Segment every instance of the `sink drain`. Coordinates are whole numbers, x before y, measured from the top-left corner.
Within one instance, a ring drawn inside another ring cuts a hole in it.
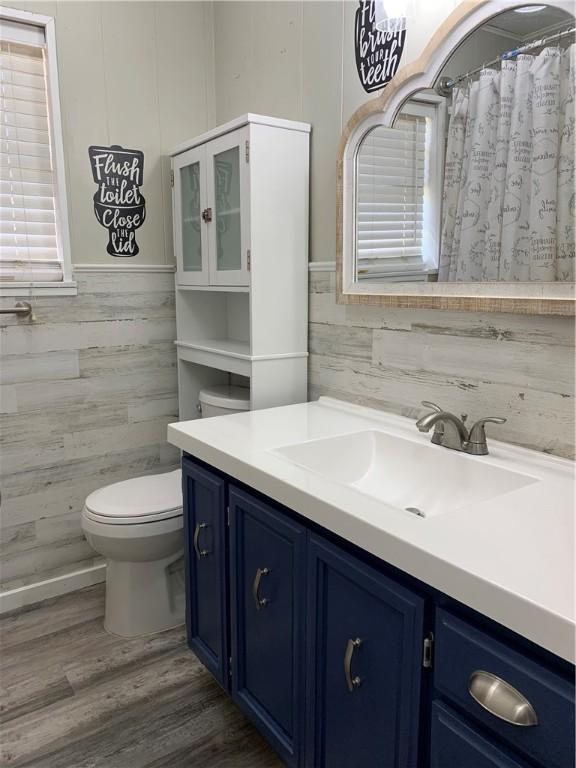
[[[425,513],[423,511],[416,507],[406,507],[405,510],[411,513],[420,517],[425,517]]]

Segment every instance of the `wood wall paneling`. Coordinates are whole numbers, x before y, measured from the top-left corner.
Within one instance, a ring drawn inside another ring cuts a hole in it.
[[[98,487],[143,474],[167,471],[178,465],[179,453],[166,443],[166,424],[178,418],[173,274],[139,273],[80,273],[78,297],[33,299],[35,322],[3,315],[0,330],[2,401],[0,472],[2,496],[0,591],[17,587],[94,564],[95,555],[81,533],[80,516],[85,497]],[[3,306],[13,304],[14,299],[2,299]]]
[[[311,399],[326,394],[387,410],[414,418],[422,413],[421,400],[430,400],[458,414],[466,414],[468,423],[485,415],[505,416],[507,424],[488,430],[490,437],[565,457],[574,457],[574,323],[567,318],[499,314],[487,315],[425,310],[407,310],[335,304],[335,273],[311,273],[309,386]]]

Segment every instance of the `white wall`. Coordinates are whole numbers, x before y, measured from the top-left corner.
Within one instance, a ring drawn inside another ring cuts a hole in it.
[[[117,144],[144,152],[144,183],[141,191],[146,200],[146,220],[135,236],[141,251],[130,263],[172,264],[171,198],[167,152],[176,144],[205,130],[214,123],[213,57],[212,40],[213,8],[210,2],[120,2],[62,1],[8,2],[3,4],[55,17],[69,208],[72,258],[74,263],[111,263],[119,261],[106,253],[107,230],[96,222],[93,206],[94,184],[88,156],[88,146]]]
[[[362,89],[357,75],[354,54],[354,19],[357,3],[350,0],[298,1],[290,2],[217,2],[214,7],[216,107],[216,122],[221,123],[249,110],[282,117],[308,121],[313,125],[311,151],[311,261],[333,260],[335,256],[336,155],[342,129],[355,109],[371,97]],[[458,3],[454,0],[421,1],[409,30],[401,66],[419,55],[434,30]]]

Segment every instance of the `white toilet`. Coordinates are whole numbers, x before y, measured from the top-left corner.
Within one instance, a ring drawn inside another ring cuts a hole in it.
[[[88,541],[95,551],[107,558],[105,615],[104,626],[110,633],[125,637],[133,637],[158,632],[184,623],[185,597],[183,563],[183,509],[180,469],[171,472],[134,478],[104,487],[87,496],[82,514],[82,527]],[[201,390],[199,398],[203,418],[250,410],[250,389],[236,386],[220,386]]]
[[[182,566],[183,546],[183,523],[181,473],[179,469],[168,473],[139,477],[104,487],[88,495],[82,514],[82,527],[91,546],[108,560],[106,582],[105,628],[114,635],[132,637],[158,632],[183,623],[184,619],[184,586]]]

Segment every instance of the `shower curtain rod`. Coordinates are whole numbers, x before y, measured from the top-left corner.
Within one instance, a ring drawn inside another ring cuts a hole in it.
[[[442,78],[440,85],[441,89],[448,92],[456,85],[481,71],[485,68],[497,63],[513,58],[518,55],[539,47],[546,45],[550,42],[571,34],[576,33],[576,26],[572,28],[558,32],[544,38],[530,42],[516,49],[504,53],[492,60],[454,79],[446,78]],[[448,95],[446,93],[441,95]]]

